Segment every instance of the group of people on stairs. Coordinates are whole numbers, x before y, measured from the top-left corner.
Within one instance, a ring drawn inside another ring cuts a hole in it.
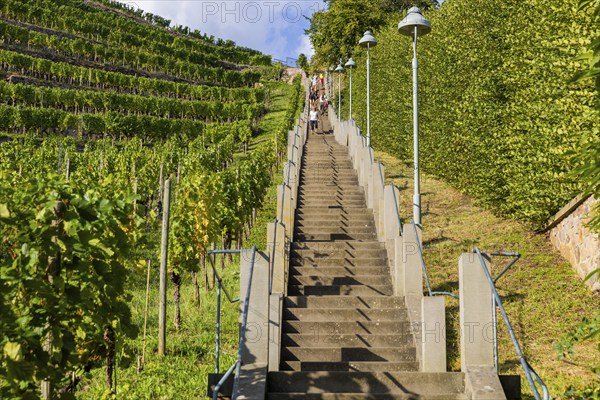
[[[320,73],[319,77],[315,74],[311,79],[311,85],[309,97],[310,105],[310,113],[309,117],[311,133],[316,133],[318,128],[319,120],[320,116],[327,115],[327,112],[329,104],[329,98],[325,92],[324,79],[323,73]]]

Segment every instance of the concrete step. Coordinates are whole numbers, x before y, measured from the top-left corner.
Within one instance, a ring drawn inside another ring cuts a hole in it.
[[[300,182],[316,182],[323,181],[323,179],[332,179],[338,181],[354,181],[358,179],[358,176],[354,173],[334,173],[331,171],[315,171],[312,173],[302,173],[300,176]]]
[[[335,233],[323,232],[300,233],[301,232],[294,234],[295,241],[337,241],[360,240],[376,240],[376,235],[374,232],[368,233],[353,233],[339,232]]]
[[[327,182],[331,183],[331,182],[343,184],[353,184],[358,185],[358,176],[342,176],[338,177],[327,174],[324,174],[316,176],[310,176],[302,175],[299,180],[299,184],[309,184],[313,183],[318,184],[326,184]]]
[[[313,219],[311,220],[301,220],[296,222],[295,226],[299,229],[306,230],[306,229],[338,231],[346,229],[350,230],[359,229],[364,229],[368,228],[374,231],[375,227],[373,222],[366,220],[361,221],[361,220],[348,221],[332,220],[326,221]]]
[[[389,334],[393,334],[411,336],[410,330],[411,328],[409,321],[359,321],[326,322],[304,321],[284,321],[282,325],[284,333],[314,334],[317,332],[322,335],[345,334],[372,334],[376,335]]]
[[[312,173],[324,171],[329,172],[340,172],[352,174],[356,175],[356,171],[353,167],[353,164],[349,161],[344,161],[340,159],[327,161],[326,159],[319,159],[319,157],[312,157],[304,157],[302,161],[306,161],[306,164],[304,164],[306,168],[302,170],[302,173]]]
[[[334,160],[330,159],[328,160],[320,156],[310,156],[302,158],[303,164],[307,167],[302,172],[310,173],[316,171],[325,171],[344,172],[357,174],[355,169],[350,161],[345,161],[338,157]]]
[[[389,271],[386,267],[382,266],[347,267],[333,267],[329,266],[325,267],[317,266],[297,266],[295,267],[290,267],[289,272],[290,276],[344,276],[351,277],[369,275],[378,276],[389,276]]]
[[[299,187],[299,191],[314,190],[330,190],[333,188],[336,190],[340,190],[344,191],[349,190],[349,191],[358,190],[362,190],[364,194],[364,189],[356,184],[341,184],[321,183],[317,182],[303,185]]]
[[[362,224],[351,224],[348,226],[341,226],[338,224],[331,224],[331,226],[296,226],[294,230],[295,234],[312,235],[339,235],[346,234],[350,235],[359,234],[371,234],[375,235],[375,228],[366,224]]]
[[[411,335],[402,335],[394,334],[382,335],[360,334],[295,334],[291,333],[282,335],[282,346],[291,347],[360,347],[388,347],[413,346],[413,339]]]
[[[371,285],[367,286],[363,285],[320,285],[316,286],[296,285],[289,285],[288,294],[292,296],[312,295],[317,296],[334,296],[341,295],[354,296],[387,295],[393,295],[393,290],[392,285]]]
[[[353,227],[361,227],[359,228],[370,227],[375,230],[375,224],[370,216],[366,215],[361,218],[358,216],[354,218],[345,218],[342,214],[336,218],[333,216],[326,219],[319,219],[317,216],[308,218],[298,219],[297,220],[295,225],[299,227],[313,227],[327,230],[336,228],[341,229]]]
[[[328,249],[333,250],[347,250],[351,251],[370,250],[385,250],[385,244],[376,240],[364,241],[349,240],[343,241],[313,243],[309,242],[304,243],[300,242],[291,242],[291,250],[307,250],[324,251]]]
[[[303,308],[354,308],[358,307],[373,308],[404,308],[405,305],[403,297],[389,296],[327,296],[323,297],[319,296],[288,296],[284,298],[284,306],[288,308],[294,307]]]
[[[335,165],[327,166],[322,164],[318,165],[314,165],[314,161],[308,160],[302,160],[306,162],[306,168],[302,170],[301,177],[312,177],[331,176],[335,175],[340,177],[357,176],[356,172],[351,164],[347,166]]]
[[[292,321],[296,320],[301,321],[327,322],[346,321],[389,321],[406,320],[408,317],[406,311],[396,308],[380,309],[358,308],[353,309],[349,308],[320,308],[316,309],[304,308],[287,308],[283,310],[283,318],[288,321]]]
[[[359,178],[355,174],[351,173],[338,173],[322,171],[323,172],[311,174],[306,175],[304,174],[300,176],[300,182],[317,182],[325,180],[344,181],[353,181]]]
[[[339,200],[360,201],[364,201],[365,197],[364,193],[357,192],[352,194],[348,193],[326,192],[315,190],[316,191],[304,192],[299,192],[298,199],[308,201],[326,201]]]
[[[297,209],[295,214],[297,222],[312,221],[346,221],[373,222],[373,214],[372,210],[364,208],[355,208],[351,209],[337,206],[333,207],[325,206],[314,206],[310,208]]]
[[[365,194],[361,189],[353,190],[338,188],[337,187],[333,188],[330,187],[326,189],[324,188],[305,188],[298,191],[298,197],[305,199],[322,199],[320,198],[329,199],[333,198],[342,199],[356,199],[365,198]]]
[[[337,347],[319,348],[287,347],[282,347],[281,360],[286,361],[315,362],[350,362],[354,361],[377,362],[383,362],[387,361],[396,362],[414,362],[416,353],[414,348],[410,347],[405,348],[387,347],[372,348],[358,347],[347,347],[341,348]]]
[[[331,258],[342,258],[351,260],[357,258],[386,258],[387,256],[386,250],[380,249],[376,247],[374,248],[364,248],[358,249],[342,248],[334,246],[326,246],[325,244],[316,249],[299,250],[295,249],[291,251],[290,255],[292,259],[297,258],[303,258],[311,262],[325,261]]]
[[[418,363],[415,361],[399,361],[395,362],[385,361],[309,361],[283,360],[280,364],[280,371],[300,371],[304,372],[313,371],[326,371],[349,372],[354,372],[361,371],[365,372],[390,371],[418,371]]]
[[[354,400],[465,400],[469,399],[466,395],[460,394],[453,395],[449,394],[433,395],[418,395],[407,393],[401,394],[397,393],[393,394],[378,394],[356,393],[312,393],[308,394],[304,393],[275,393],[268,393],[267,398],[269,400]]]
[[[376,257],[372,258],[363,256],[362,254],[356,257],[344,257],[340,253],[329,257],[315,257],[308,256],[304,257],[294,256],[290,257],[290,265],[293,267],[308,267],[303,272],[309,271],[311,269],[321,275],[325,273],[334,275],[341,273],[342,275],[350,273],[352,275],[354,275],[363,268],[372,267],[379,267],[382,273],[388,274],[387,265],[387,259],[383,257]],[[325,270],[326,267],[339,268],[337,272],[333,269]]]
[[[325,275],[309,276],[295,275],[289,277],[289,284],[292,285],[318,286],[345,285],[361,285],[376,286],[385,285],[390,283],[390,277],[385,275],[367,275],[345,276],[323,276]]]
[[[316,206],[319,207],[323,206],[332,207],[357,207],[366,208],[366,201],[363,199],[336,199],[334,198],[317,200],[319,199],[307,199],[299,198],[297,202],[297,208],[310,207]]]
[[[465,392],[464,374],[459,372],[427,373],[405,371],[381,372],[350,372],[324,371],[304,372],[281,371],[268,373],[269,392],[292,393],[357,393],[380,394],[404,394],[411,393],[417,395],[461,395]]]

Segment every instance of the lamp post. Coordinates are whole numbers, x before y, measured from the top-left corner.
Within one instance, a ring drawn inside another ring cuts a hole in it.
[[[349,120],[352,120],[352,70],[356,65],[355,61],[351,58],[346,62],[345,67],[350,70],[349,81]]]
[[[417,37],[428,34],[431,30],[431,24],[422,14],[420,9],[416,7],[412,7],[408,12],[406,17],[399,23],[398,30],[401,34],[413,37],[413,58],[412,62],[413,82],[413,117],[414,163],[414,185],[413,208],[413,217],[415,224],[421,226],[421,206],[420,183],[419,160],[418,115],[418,71],[417,48]]]
[[[367,72],[367,146],[370,147],[370,51],[369,51],[371,47],[375,47],[377,45],[377,41],[370,31],[366,31],[363,36],[359,41],[359,46],[367,48],[367,58],[366,62]]]
[[[338,120],[341,120],[341,73],[344,71],[344,67],[341,65],[341,61],[336,68],[335,71],[338,72]]]

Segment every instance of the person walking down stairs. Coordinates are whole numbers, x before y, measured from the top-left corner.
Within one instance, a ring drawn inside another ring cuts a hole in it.
[[[309,121],[310,119],[310,125],[311,133],[316,133],[318,128],[319,113],[316,108],[317,107],[313,107],[310,112],[310,116]]]

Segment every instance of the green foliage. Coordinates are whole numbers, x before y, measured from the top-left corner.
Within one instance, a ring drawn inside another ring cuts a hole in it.
[[[307,74],[309,73],[309,65],[308,60],[305,54],[304,53],[300,53],[298,57],[297,63],[303,71]]]
[[[439,9],[426,13],[433,26],[432,34],[419,38],[420,144],[422,168],[479,199],[482,204],[538,227],[582,189],[572,173],[579,163],[573,156],[583,136],[598,137],[600,123],[594,108],[595,98],[592,85],[584,82],[568,85],[568,81],[581,66],[575,59],[582,45],[590,43],[594,33],[590,15],[577,12],[576,0],[481,1],[447,0]],[[371,51],[371,102],[372,142],[374,147],[388,149],[404,159],[412,158],[412,115],[411,40],[397,33],[397,25],[404,15],[392,15],[385,29],[375,33],[380,45]],[[354,118],[360,126],[366,126],[364,49],[354,48],[354,56],[359,67],[354,71]]]
[[[197,64],[219,65],[224,61],[241,64],[257,63],[259,65],[266,65],[270,63],[270,57],[248,48],[235,47],[235,43],[207,37],[196,32],[189,32],[189,28],[176,32],[164,28],[168,26],[162,18],[155,16],[149,17],[154,24],[145,24],[135,18],[130,18],[118,12],[108,12],[94,3],[74,2],[70,0],[41,0],[34,3],[20,0],[1,0],[0,5],[0,13],[9,19],[40,26],[52,32],[65,32],[78,37],[72,44],[72,48],[79,53],[93,49],[93,44],[101,40],[114,49],[120,49],[122,60],[132,56],[139,63],[141,61],[135,54],[126,55],[124,50],[133,50],[139,54],[144,53],[157,60],[159,56],[174,57]],[[63,42],[63,35],[52,35],[54,42]],[[22,43],[27,41],[21,37]],[[34,33],[34,37],[41,37]]]
[[[398,12],[409,8],[415,5],[425,9],[438,6],[437,0],[393,0],[373,1],[351,0],[328,0],[329,8],[315,12],[310,19],[311,27],[305,32],[310,35],[310,39],[315,49],[314,59],[316,64],[324,67],[337,64],[340,58],[348,59],[352,54],[361,37],[366,30],[374,31],[385,25],[387,15],[391,12]]]
[[[585,193],[596,196],[594,198],[600,198],[600,159],[597,154],[600,154],[600,138],[596,135],[589,135],[582,140],[581,148],[579,151],[579,158],[581,165],[579,172],[584,185]],[[579,72],[574,79],[577,81],[584,81],[588,79],[594,79],[596,86],[596,110],[600,112],[600,36],[596,36],[592,42],[588,47],[589,50],[580,57],[581,60],[587,63],[587,68]],[[600,0],[580,0],[580,9],[587,10],[594,5],[594,22],[597,24],[600,20]],[[589,223],[590,228],[600,233],[600,208],[597,207],[595,215]]]
[[[82,373],[100,365],[109,348],[103,334],[109,326],[119,332],[119,338],[135,335],[127,302],[129,298],[124,290],[129,274],[129,252],[135,242],[131,240],[130,234],[136,223],[130,216],[132,202],[126,198],[109,200],[100,196],[90,183],[87,190],[75,187],[54,176],[27,178],[4,172],[0,181],[0,198],[4,199],[0,207],[0,255],[1,318],[0,329],[0,373],[6,380],[0,381],[2,398],[38,398],[39,381],[46,380],[52,382],[56,391],[69,383],[67,372],[77,371]],[[48,352],[43,343],[51,337],[52,349]]]
[[[600,353],[600,313],[598,313],[591,319],[584,318],[582,322],[573,330],[561,338],[554,346],[556,351],[559,355],[559,359],[565,359],[573,356],[575,345],[580,342],[591,341],[595,342],[598,353]],[[577,387],[571,386],[564,394],[566,398],[573,399],[600,399],[600,384],[597,383],[588,385],[584,387]],[[593,373],[600,374],[600,361],[592,369]]]

